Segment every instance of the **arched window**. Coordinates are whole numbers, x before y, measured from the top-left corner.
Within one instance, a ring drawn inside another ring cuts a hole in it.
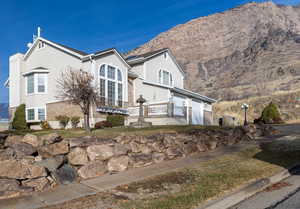
[[[100,91],[101,101],[101,105],[116,106],[117,106],[121,107],[123,102],[123,85],[122,80],[123,82],[122,75],[122,71],[113,66],[109,65],[101,65],[99,72],[100,77],[99,79]]]

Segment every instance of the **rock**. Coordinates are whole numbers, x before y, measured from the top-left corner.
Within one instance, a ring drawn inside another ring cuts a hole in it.
[[[83,166],[78,170],[78,174],[81,178],[86,179],[95,177],[103,175],[107,172],[107,168],[105,164],[101,161],[97,160],[99,161],[94,161],[90,162],[86,165]]]
[[[114,151],[113,147],[106,145],[92,145],[87,148],[87,153],[91,161],[96,160],[106,160],[114,156]]]
[[[20,186],[18,181],[14,179],[0,179],[0,195],[1,193],[1,192],[10,191],[17,191],[19,190],[19,186]]]
[[[139,149],[142,153],[147,155],[151,153],[152,153],[152,149],[148,146],[145,144],[141,144],[143,145],[140,145]]]
[[[217,148],[217,140],[212,137],[208,140],[206,142],[205,140],[206,147],[207,145],[208,150],[213,150]]]
[[[182,153],[180,149],[179,148],[171,147],[167,149],[166,152],[167,155],[169,159],[174,159],[174,158],[182,156]]]
[[[63,163],[63,157],[58,157],[54,158],[50,158],[42,160],[43,161],[36,162],[36,164],[44,167],[49,171],[51,172],[55,172],[59,166],[60,167]]]
[[[68,143],[67,141],[62,141],[60,142],[43,146],[40,146],[38,149],[38,153],[44,158],[50,158],[57,155],[65,154],[69,152],[69,148]]]
[[[123,155],[127,155],[127,154],[129,151],[129,147],[127,145],[117,144],[114,146],[114,155],[117,156]]]
[[[16,156],[18,158],[22,158],[22,157],[31,155],[37,151],[32,145],[22,142],[16,142],[18,143],[11,144],[10,147],[14,152],[14,156]]]
[[[60,136],[56,133],[50,133],[52,134],[45,135],[40,137],[40,140],[43,145],[47,145],[55,143],[62,141],[62,137]]]
[[[111,172],[120,172],[126,170],[128,166],[129,161],[129,157],[127,156],[118,156],[120,157],[115,157],[111,158],[108,162],[108,170]]]
[[[68,160],[70,164],[75,165],[84,165],[88,163],[88,156],[86,150],[82,148],[78,147],[74,148],[76,149],[71,150],[71,151],[68,155]]]
[[[34,191],[42,191],[46,189],[46,188],[50,186],[50,184],[49,180],[45,177],[40,177],[42,178],[32,179],[27,179],[29,180],[22,181],[22,185],[28,187],[30,187],[34,189]]]
[[[14,143],[21,142],[23,138],[22,136],[16,135],[11,135],[7,137],[5,142],[5,146],[7,147],[14,144]]]
[[[94,145],[108,145],[112,146],[113,145],[116,143],[115,140],[111,139],[99,139],[91,136],[87,136],[85,137],[78,138],[74,138],[68,139],[68,140],[70,144],[70,147],[86,147]]]
[[[69,165],[68,164],[64,164],[64,165],[54,172],[54,176],[57,181],[62,184],[69,184],[75,181],[77,177],[77,175],[76,170]]]
[[[133,153],[137,153],[140,152],[139,145],[137,142],[133,141],[132,140],[129,144],[130,148]]]
[[[152,144],[151,145],[154,151],[157,152],[163,152],[164,148],[165,150],[164,144],[160,141],[156,141],[158,142],[155,142]]]
[[[166,134],[163,141],[164,145],[164,146],[168,148],[176,145],[175,142],[176,137],[172,135]]]
[[[14,150],[11,148],[7,148],[5,149],[0,151],[0,161],[15,159],[16,158]]]
[[[45,168],[41,166],[34,164],[27,160],[18,161],[16,160],[6,160],[4,161],[0,161],[0,178],[19,179],[29,179],[47,176],[47,174]]]
[[[165,154],[161,153],[153,153],[152,156],[152,158],[155,163],[159,163],[163,162],[166,158]]]
[[[35,135],[31,134],[27,134],[22,138],[22,142],[24,142],[33,146],[33,147],[37,147],[43,144],[41,142],[43,141],[39,140],[39,138]]]
[[[199,152],[205,152],[207,149],[206,145],[201,141],[196,144],[196,145]]]
[[[0,145],[2,145],[2,147],[5,143],[5,141],[8,136],[8,134],[6,134],[0,133]]]
[[[192,141],[186,141],[188,142],[184,142],[183,145],[183,152],[187,155],[189,155],[190,154],[198,151],[197,144]]]
[[[139,154],[132,154],[130,157],[130,162],[135,168],[138,167],[148,166],[148,165],[152,164],[152,155],[141,154],[137,153]]]

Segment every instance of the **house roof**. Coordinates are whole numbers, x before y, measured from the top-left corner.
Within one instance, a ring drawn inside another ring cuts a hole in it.
[[[145,59],[157,54],[164,52],[168,50],[168,48],[162,48],[164,49],[160,49],[158,50],[152,51],[145,53],[137,55],[128,56],[126,59],[128,61],[134,60],[136,59],[143,58]]]
[[[194,92],[188,90],[175,87],[171,89],[171,91],[184,95],[192,97],[196,99],[199,99],[210,103],[214,103],[218,101],[217,100],[204,96]]]
[[[80,50],[78,50],[68,46],[55,42],[51,41],[52,42],[56,44],[69,50],[74,52],[83,56],[87,55],[89,54]]]

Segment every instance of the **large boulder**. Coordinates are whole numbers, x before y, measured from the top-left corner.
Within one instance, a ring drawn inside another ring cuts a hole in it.
[[[19,179],[29,179],[42,177],[47,176],[47,174],[45,168],[41,166],[32,163],[31,161],[27,160],[18,161],[16,160],[6,160],[4,161],[0,161],[0,178]]]
[[[163,152],[165,148],[164,144],[160,141],[157,141],[155,142],[151,144],[150,144],[155,152]]]
[[[182,156],[182,152],[180,148],[175,147],[171,147],[167,149],[166,152],[167,155],[169,159],[172,159]]]
[[[5,199],[15,197],[20,195],[22,191],[23,192],[30,191],[30,189],[26,188],[22,188],[17,180],[13,179],[0,179],[0,199]]]
[[[8,134],[6,134],[0,133],[0,147],[3,147],[5,143],[5,141],[8,136]]]
[[[15,159],[16,158],[15,153],[15,151],[11,148],[7,148],[5,149],[0,151],[0,161]]]
[[[41,142],[41,140],[39,140],[38,136],[31,134],[27,134],[22,138],[22,142],[24,142],[33,146],[33,147],[37,147],[41,145],[42,145]]]
[[[141,144],[139,150],[140,148],[141,153],[142,153],[147,155],[152,153],[152,149],[150,148],[151,147],[145,144]]]
[[[114,156],[114,148],[108,145],[92,145],[87,148],[87,152],[88,156],[91,161],[96,160],[106,160]]]
[[[131,155],[130,156],[130,163],[133,167],[137,168],[138,167],[142,167],[147,166],[151,164],[152,164],[152,155],[148,155],[139,153],[135,153]]]
[[[40,140],[43,145],[47,145],[55,143],[62,141],[62,137],[56,133],[50,133],[52,134],[48,134],[40,137]]]
[[[98,160],[99,161],[94,161],[90,162],[86,165],[82,166],[78,171],[78,174],[81,178],[86,179],[95,177],[103,175],[107,172],[107,167],[103,162]]]
[[[127,154],[129,151],[129,147],[126,145],[120,144],[116,144],[114,147],[114,155],[117,156],[123,155],[127,155]]]
[[[152,155],[152,159],[155,163],[159,163],[163,162],[166,158],[165,154],[163,153],[153,153]]]
[[[50,183],[48,179],[45,177],[40,177],[42,178],[30,179],[22,181],[22,185],[26,187],[29,187],[34,189],[34,191],[42,191],[47,188],[50,187]]]
[[[120,172],[126,170],[128,166],[129,162],[129,157],[127,156],[118,156],[120,157],[115,157],[110,159],[108,162],[108,170],[111,172]]]
[[[207,151],[207,148],[204,142],[203,141],[199,141],[199,143],[198,141],[196,145],[199,152],[203,152]]]
[[[72,149],[70,153],[68,155],[68,162],[73,165],[84,165],[88,163],[88,156],[86,150],[82,148],[78,147],[77,147],[73,149]]]
[[[140,150],[139,148],[140,144],[134,141],[131,141],[129,144],[130,148],[133,153],[137,153],[141,151]]]
[[[64,164],[64,165],[55,171],[54,174],[55,179],[61,184],[69,184],[75,181],[77,177],[77,174],[75,169],[69,165],[68,164]]]
[[[13,145],[15,143],[21,142],[23,138],[22,136],[18,135],[10,135],[6,138],[5,142],[5,146],[7,147]]]
[[[56,157],[45,159],[35,163],[38,165],[44,167],[49,171],[51,172],[55,172],[63,163],[64,161],[64,157],[62,156],[56,156]]]
[[[206,147],[207,145],[208,150],[213,150],[217,148],[217,144],[218,144],[216,139],[212,138],[209,140],[205,141]]]
[[[16,142],[18,143],[11,144],[10,147],[14,152],[14,154],[17,158],[21,158],[25,156],[29,156],[36,152],[37,151],[32,145],[22,142]]]
[[[183,147],[181,148],[183,148],[183,152],[187,155],[192,154],[190,153],[194,153],[198,151],[197,146],[197,144],[195,142],[191,141],[187,141],[183,143]]]
[[[50,158],[57,155],[65,154],[69,152],[69,148],[68,143],[67,141],[62,141],[60,142],[43,146],[40,146],[38,149],[38,153],[44,158]]]

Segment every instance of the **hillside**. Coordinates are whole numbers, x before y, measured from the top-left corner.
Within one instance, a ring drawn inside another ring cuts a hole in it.
[[[147,43],[129,52],[129,55],[144,53],[166,47],[170,48],[179,62],[187,73],[186,88],[217,99],[230,100],[234,100],[247,98],[255,96],[262,96],[281,91],[291,91],[300,89],[300,7],[280,6],[270,2],[264,3],[251,3],[232,9],[228,11],[192,20],[184,24],[175,27],[159,35]]]

